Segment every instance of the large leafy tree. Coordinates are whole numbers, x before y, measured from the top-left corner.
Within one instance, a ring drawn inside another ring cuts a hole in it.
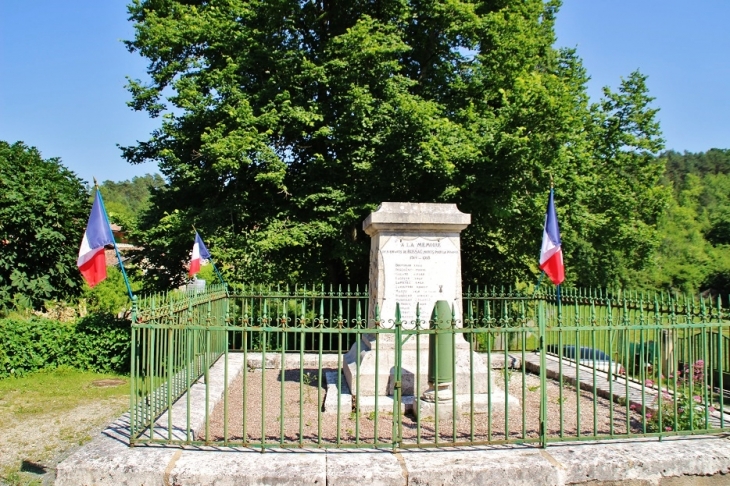
[[[641,221],[637,233],[651,240],[652,211],[629,213],[626,222],[616,218],[613,203],[626,203],[652,186],[655,173],[650,161],[659,135],[649,130],[654,122],[641,76],[637,74],[615,96],[608,92],[604,104],[590,107],[585,92],[586,74],[574,50],[555,50],[553,25],[559,1],[502,1],[217,0],[203,1],[137,0],[128,8],[137,33],[127,47],[149,59],[149,82],[130,80],[131,106],[162,120],[150,139],[123,150],[131,163],[156,161],[170,184],[153,195],[153,205],[142,225],[152,274],[161,287],[180,281],[192,238],[191,224],[195,223],[232,276],[245,280],[366,282],[369,241],[360,228],[362,219],[382,201],[454,202],[474,220],[463,236],[464,266],[466,281],[512,282],[534,276],[550,176],[559,188],[558,202],[569,267],[572,247],[581,256],[569,274],[575,283],[592,283],[590,276],[612,254],[614,258],[632,258],[639,237],[625,237],[587,251],[616,224],[624,233]],[[660,204],[661,196],[650,194],[643,198],[651,209]],[[615,274],[603,274],[602,283],[618,280]],[[623,190],[621,202],[605,195]]]
[[[78,295],[82,289],[82,280],[76,264],[79,243],[85,227],[89,209],[88,198],[83,182],[72,172],[62,165],[57,158],[43,159],[37,149],[29,147],[20,142],[11,145],[0,140],[0,307],[6,307],[21,301],[37,307],[49,299],[65,299]]]
[[[568,249],[571,262],[576,269],[590,269],[576,272],[575,282],[583,286],[634,285],[640,271],[652,262],[652,257],[659,244],[656,226],[669,200],[669,191],[660,184],[665,167],[664,161],[657,157],[664,144],[656,117],[657,109],[652,107],[645,76],[637,71],[622,80],[617,93],[604,87],[604,95],[600,102],[590,107],[591,123],[587,124],[589,147],[589,160],[577,171],[586,181],[574,189],[572,207],[577,212],[570,220],[570,235]]]

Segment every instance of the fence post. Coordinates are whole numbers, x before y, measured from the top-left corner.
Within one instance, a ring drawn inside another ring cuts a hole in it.
[[[166,348],[167,358],[167,371],[166,375],[167,383],[167,392],[168,428],[168,441],[172,441],[172,434],[173,422],[172,418],[173,390],[173,330],[172,326],[168,326],[167,333],[167,344]]]
[[[130,446],[134,446],[136,435],[137,409],[137,392],[139,388],[136,360],[137,330],[135,327],[136,319],[137,318],[133,317],[131,328],[131,340],[130,351],[131,355],[130,360]]]
[[[400,443],[401,425],[401,416],[402,370],[402,342],[401,313],[399,303],[396,303],[395,316],[395,378],[393,398],[393,420],[392,443],[393,452],[395,452]]]
[[[546,448],[547,446],[547,393],[546,364],[546,351],[545,347],[546,331],[546,303],[544,298],[537,296],[538,300],[538,324],[539,344],[538,342],[540,357],[540,415],[539,419],[540,423],[539,429],[540,441],[540,448]]]
[[[720,427],[725,428],[725,415],[724,411],[725,393],[724,375],[728,370],[724,367],[725,363],[723,344],[725,337],[723,331],[722,322],[723,318],[722,311],[722,299],[721,295],[718,295],[717,300],[717,321],[718,325],[717,334],[717,364],[718,382],[719,400],[720,422]]]

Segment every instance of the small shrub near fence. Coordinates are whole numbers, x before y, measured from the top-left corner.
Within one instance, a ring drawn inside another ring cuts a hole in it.
[[[24,375],[31,372],[55,368],[64,365],[79,369],[100,372],[129,373],[130,341],[130,325],[128,320],[119,319],[109,314],[96,314],[85,317],[74,322],[63,322],[35,317],[28,319],[8,318],[0,320],[0,378]]]

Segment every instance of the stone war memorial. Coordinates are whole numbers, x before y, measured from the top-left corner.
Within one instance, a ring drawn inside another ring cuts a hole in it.
[[[711,307],[661,307],[614,296],[610,300],[567,291],[562,298],[571,308],[564,313],[555,292],[462,292],[460,235],[472,219],[452,204],[384,202],[362,222],[371,240],[369,293],[246,290],[231,295],[225,287],[142,299],[132,325],[130,411],[56,467],[58,486],[137,484],[408,484],[621,484],[701,484],[686,481],[707,476],[724,481],[730,471],[729,415],[723,402],[713,401],[713,366],[721,373],[730,368],[715,358],[730,348],[730,322]],[[649,365],[667,373],[682,368],[689,381],[674,380],[672,392],[648,379]],[[550,446],[573,441],[575,447]],[[487,352],[472,348],[476,340]],[[359,315],[365,305],[369,315]]]
[[[463,327],[460,234],[470,223],[471,215],[460,212],[454,204],[385,202],[364,220],[363,229],[371,238],[369,290],[369,325],[393,326],[398,304],[403,329],[423,328],[428,328],[436,301],[446,301],[451,308],[456,327]],[[343,371],[349,387],[361,411],[372,411],[376,405],[380,412],[392,410],[395,381],[395,347],[401,345],[402,410],[433,417],[432,396],[429,392],[429,338],[417,340],[413,335],[398,344],[393,334],[368,334],[353,345],[345,357]],[[439,418],[446,418],[447,410],[454,410],[450,400],[456,400],[456,410],[468,413],[472,408],[477,413],[487,413],[488,403],[503,408],[506,399],[510,408],[519,407],[519,402],[497,387],[497,380],[490,378],[491,369],[482,356],[473,351],[461,332],[454,335],[453,382],[439,392],[439,402],[444,403]]]

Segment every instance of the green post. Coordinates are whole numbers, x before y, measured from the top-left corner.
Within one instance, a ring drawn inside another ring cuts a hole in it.
[[[402,430],[402,418],[400,414],[401,410],[402,392],[402,328],[401,313],[399,303],[396,302],[395,319],[395,379],[393,397],[393,414],[392,447],[394,453],[400,445]]]
[[[452,325],[451,318],[451,308],[448,302],[444,300],[436,301],[431,318],[431,328],[436,331],[429,335],[429,347],[428,380],[437,389],[439,384],[453,382],[454,369],[453,362],[453,348],[452,343],[454,335],[450,330]]]
[[[546,318],[545,311],[546,303],[543,297],[538,299],[538,326],[539,342],[540,364],[540,392],[541,396],[540,403],[540,425],[539,429],[540,441],[540,445],[543,449],[547,447],[547,401],[546,350],[545,342],[546,336]]]

